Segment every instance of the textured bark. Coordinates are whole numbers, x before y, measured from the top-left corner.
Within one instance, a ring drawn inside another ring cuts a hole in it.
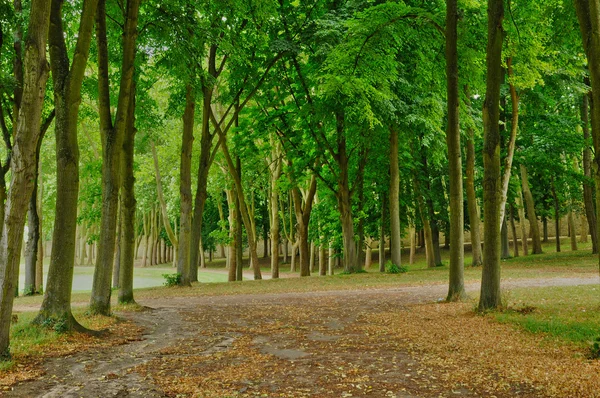
[[[119,286],[118,299],[118,303],[134,303],[133,282],[134,263],[136,248],[136,202],[134,188],[135,183],[134,170],[134,143],[136,131],[135,126],[135,104],[136,88],[135,81],[131,93],[124,139],[121,153],[122,173],[121,200],[120,207],[121,231],[120,254]]]
[[[279,247],[280,237],[279,198],[279,192],[278,181],[281,175],[282,163],[280,159],[281,151],[281,147],[278,140],[277,142],[273,136],[270,137],[272,149],[269,161],[270,181],[270,197],[269,201],[270,209],[270,218],[271,256],[271,275],[274,279],[279,278]]]
[[[414,182],[415,194],[417,198],[417,204],[419,212],[421,216],[421,221],[423,225],[424,237],[425,248],[426,252],[426,262],[428,268],[434,268],[436,265],[434,253],[432,232],[430,223],[428,217],[427,218],[428,213],[425,206],[425,201],[423,198],[421,191],[421,186],[418,180],[418,176],[414,176]]]
[[[102,181],[102,208],[98,246],[98,254],[94,272],[92,290],[89,309],[91,314],[110,315],[111,282],[116,238],[116,223],[118,211],[118,197],[121,184],[121,154],[132,90],[139,6],[141,0],[127,0],[126,11],[123,32],[121,72],[118,100],[114,124],[112,120],[110,104],[110,93],[108,71],[108,46],[106,34],[106,21],[105,0],[100,0],[96,20],[96,35],[98,50],[98,77],[100,128],[103,150]]]
[[[450,254],[449,287],[446,301],[459,301],[466,297],[464,286],[464,221],[462,165],[459,120],[459,89],[457,35],[458,7],[457,0],[447,0],[446,29],[446,50],[447,100],[448,109],[447,114],[448,122],[446,134],[446,140],[448,152],[450,188]]]
[[[512,166],[515,148],[516,139],[518,128],[518,117],[519,97],[516,91],[516,89],[512,81],[514,75],[512,67],[512,58],[507,59],[507,67],[509,79],[509,86],[512,106],[511,129],[508,143],[506,148],[507,154],[504,160],[504,172],[502,176],[502,195],[500,207],[500,220],[505,222],[505,214],[506,204],[509,184],[512,170]]]
[[[542,250],[540,233],[537,218],[535,211],[535,206],[533,198],[529,185],[527,170],[526,165],[521,165],[520,168],[521,176],[522,190],[524,197],[530,224],[532,243],[532,254],[541,254]]]
[[[523,198],[520,181],[518,181],[517,187],[517,194],[516,198],[518,210],[519,219],[519,223],[521,228],[522,241],[523,249],[523,253],[526,257],[528,254],[528,240],[527,229],[525,223],[525,214],[524,209]],[[518,180],[518,174],[516,179]]]
[[[385,249],[385,230],[386,208],[385,197],[382,197],[381,209],[380,226],[379,252],[378,254],[379,260],[379,272],[385,272],[385,262],[386,258]]]
[[[552,178],[551,183],[551,193],[553,198],[554,210],[555,232],[555,236],[556,252],[561,252],[560,229],[560,205],[558,197],[556,192],[556,188],[554,180]]]
[[[598,253],[598,244],[597,221],[593,195],[594,187],[594,180],[592,176],[592,154],[589,143],[590,139],[589,118],[589,93],[582,96],[581,113],[581,119],[583,127],[583,135],[586,143],[583,152],[583,166],[584,174],[583,191],[585,211],[591,237],[592,241],[592,253]]]
[[[13,302],[16,269],[19,267],[24,225],[28,202],[23,198],[29,198],[33,190],[33,182],[35,178],[35,154],[40,132],[40,122],[48,70],[46,58],[50,4],[48,0],[32,0],[28,31],[25,43],[23,93],[14,140],[12,159],[12,175],[5,209],[5,217],[2,221],[4,225],[0,245],[0,357],[9,358],[9,336]]]
[[[576,251],[578,250],[577,245],[577,236],[575,226],[574,215],[572,210],[570,210],[568,216],[568,222],[570,233],[570,237],[571,249],[572,251]]]
[[[310,276],[310,257],[308,238],[308,228],[316,191],[317,184],[315,175],[312,175],[308,191],[303,199],[299,188],[295,186],[292,190],[293,199],[297,225],[297,239],[299,250],[300,272],[300,276]]]
[[[326,250],[325,246],[321,245],[319,248],[319,275],[321,276],[325,276],[327,272],[326,261]]]
[[[262,279],[258,258],[257,251],[256,231],[252,226],[252,221],[250,218],[250,210],[245,200],[241,179],[240,170],[236,168],[231,157],[226,141],[225,136],[214,116],[211,111],[211,116],[213,124],[218,130],[221,137],[221,147],[227,163],[230,174],[234,182],[236,194],[240,205],[240,209],[241,217],[245,226],[249,242],[250,258],[253,267],[254,275],[254,279],[258,280]]]
[[[502,221],[501,232],[501,259],[506,259],[510,258],[509,242],[508,231],[507,218],[506,215]]]
[[[595,155],[594,159],[595,167],[596,209],[596,220],[598,220],[598,212],[600,212],[600,103],[600,0],[574,0],[577,15],[579,22],[583,46],[587,56],[591,87],[592,91],[591,117],[592,135]],[[600,223],[596,222],[596,235],[599,236]],[[599,257],[599,268],[600,266],[600,255]]]
[[[400,201],[399,194],[400,188],[399,165],[398,153],[399,149],[398,138],[398,130],[395,128],[390,128],[390,190],[389,195],[390,217],[390,251],[392,263],[398,266],[401,266],[401,238],[400,215]]]
[[[192,160],[194,118],[195,110],[195,96],[191,85],[186,86],[186,104],[183,119],[183,129],[180,164],[180,230],[178,242],[178,254],[177,271],[181,276],[179,286],[191,286],[190,268],[191,268],[190,258],[191,246],[192,216],[191,164]],[[199,242],[195,245],[195,251],[198,252]],[[197,273],[197,264],[193,263],[194,267]]]
[[[52,2],[51,20],[49,34],[49,44],[54,92],[54,103],[56,112],[55,125],[57,172],[56,191],[56,204],[51,256],[44,298],[36,322],[42,322],[63,319],[70,328],[81,329],[80,325],[74,320],[71,311],[71,293],[75,253],[76,225],[79,183],[79,151],[77,139],[77,129],[79,106],[81,99],[80,93],[89,51],[94,23],[97,1],[89,0],[84,1],[75,51],[70,69],[64,30],[62,24],[62,1],[56,0]]]
[[[42,292],[38,288],[36,281],[38,262],[39,249],[40,245],[41,221],[39,215],[38,193],[39,175],[39,167],[41,144],[49,124],[46,124],[46,129],[42,126],[39,139],[36,147],[35,162],[35,175],[34,186],[30,200],[27,219],[28,225],[28,237],[25,252],[25,276],[24,295],[31,295]]]
[[[514,258],[519,257],[518,240],[517,231],[515,221],[515,212],[514,205],[511,204],[510,209],[510,218],[511,230],[513,242],[513,254]]]
[[[483,190],[484,196],[484,240],[482,277],[480,299],[478,307],[481,311],[498,307],[501,303],[500,290],[500,209],[502,193],[501,184],[499,114],[500,87],[502,80],[502,61],[501,57],[504,34],[502,23],[504,16],[504,9],[503,0],[488,0],[488,40],[486,56],[487,66],[486,93],[483,108],[484,140],[483,156],[484,168]]]

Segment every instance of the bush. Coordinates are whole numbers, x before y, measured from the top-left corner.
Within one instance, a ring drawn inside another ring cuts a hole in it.
[[[405,273],[408,271],[407,267],[402,265],[399,266],[391,262],[391,260],[388,260],[385,265],[385,269],[386,273],[392,274]]]
[[[179,285],[181,281],[181,276],[183,276],[179,273],[175,273],[177,274],[162,274],[162,275],[165,279],[164,286],[171,287]]]

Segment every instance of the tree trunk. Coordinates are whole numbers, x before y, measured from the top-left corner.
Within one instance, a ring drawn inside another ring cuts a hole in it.
[[[117,107],[113,125],[111,113],[109,79],[108,46],[106,31],[106,21],[105,0],[100,0],[96,22],[96,34],[98,50],[98,73],[100,128],[102,139],[103,154],[102,191],[102,209],[98,247],[98,254],[94,273],[91,297],[89,309],[92,314],[110,315],[111,281],[115,244],[116,224],[118,208],[118,197],[121,184],[121,153],[125,131],[133,79],[139,5],[141,0],[128,0],[123,31],[121,74]]]
[[[4,225],[0,242],[0,272],[1,276],[0,293],[0,357],[7,360],[10,356],[9,349],[9,336],[14,295],[15,275],[20,263],[20,254],[28,202],[23,198],[29,198],[33,190],[36,169],[35,164],[36,148],[40,133],[40,123],[48,71],[46,57],[46,44],[48,37],[48,20],[50,12],[50,1],[32,0],[29,24],[25,43],[23,95],[18,115],[11,162],[12,166],[11,181],[5,208]]]
[[[334,255],[335,253],[332,242],[329,243],[328,256],[328,275],[334,275],[334,268],[335,260]]]
[[[25,276],[24,295],[32,295],[41,292],[37,289],[36,280],[40,242],[41,221],[38,210],[38,189],[39,179],[35,178],[33,190],[29,203],[28,216],[27,215],[28,225],[28,238],[25,251]],[[39,165],[41,145],[45,131],[42,131],[36,147],[35,164],[35,177],[39,176]]]
[[[311,241],[310,246],[310,252],[309,257],[310,255],[309,263],[309,267],[311,272],[313,273],[317,271],[316,267],[315,256],[315,250],[316,250],[314,241]]]
[[[319,275],[321,276],[325,276],[327,272],[326,261],[325,256],[326,258],[326,251],[325,247],[321,242],[321,246],[319,248]]]
[[[502,194],[501,188],[499,110],[500,86],[502,82],[502,50],[504,35],[502,24],[504,13],[503,0],[488,0],[488,33],[486,95],[483,108],[484,140],[483,158],[484,166],[483,190],[484,196],[484,234],[483,265],[480,300],[478,306],[480,311],[496,308],[501,304],[500,289],[500,209]]]
[[[467,130],[466,151],[466,175],[465,184],[470,225],[470,232],[472,252],[472,266],[482,266],[482,251],[480,229],[480,217],[475,189],[475,160],[474,137],[474,130],[469,126]],[[468,89],[466,89],[467,98],[471,97]]]
[[[532,254],[542,254],[541,239],[537,219],[535,211],[535,206],[532,194],[529,186],[527,170],[526,166],[522,164],[520,167],[521,176],[522,190],[524,197],[527,210],[528,216],[530,223],[532,242]]]
[[[79,149],[77,139],[77,130],[81,88],[85,72],[98,1],[85,1],[81,14],[76,46],[70,69],[68,53],[62,21],[62,1],[53,1],[52,6],[49,36],[49,43],[54,93],[54,103],[56,112],[55,125],[57,171],[56,190],[56,205],[51,255],[44,298],[38,315],[34,321],[42,324],[48,321],[63,320],[69,329],[83,330],[71,314],[71,293],[75,252],[76,224],[79,184]],[[32,12],[37,7],[32,4]]]
[[[446,50],[447,100],[448,110],[447,114],[448,122],[446,134],[446,140],[448,152],[450,188],[450,255],[449,288],[446,301],[459,301],[466,297],[464,286],[464,218],[462,165],[459,120],[459,89],[457,35],[458,7],[457,0],[447,0],[446,29]]]
[[[398,130],[395,128],[390,128],[390,190],[389,195],[390,217],[390,251],[392,263],[398,266],[401,266],[401,238],[400,215],[400,200],[399,195],[400,187],[398,151],[399,151],[398,136]]]
[[[270,191],[270,209],[271,215],[270,219],[271,223],[270,231],[271,235],[271,275],[273,279],[279,278],[279,252],[280,232],[279,205],[278,207],[279,199],[279,190],[277,182],[281,173],[281,163],[278,159],[274,160],[272,155],[272,161],[269,167],[271,172],[270,179],[271,188]]]
[[[119,286],[120,261],[121,255],[121,222],[120,211],[117,212],[117,216],[116,235],[115,233],[116,239],[116,244],[115,242],[116,248],[114,254],[113,266],[112,279],[112,288],[118,288]],[[120,210],[120,202],[118,208]]]
[[[134,169],[134,146],[136,130],[135,127],[136,85],[134,81],[128,109],[128,114],[124,140],[122,150],[122,172],[121,201],[120,205],[121,233],[119,283],[118,302],[122,304],[130,303],[134,303],[133,282],[134,265],[136,246],[136,239],[135,235],[136,225],[136,202],[134,188],[135,184]]]
[[[415,261],[416,249],[416,233],[414,225],[412,225],[409,231],[410,237],[410,246],[409,265],[413,265]]]
[[[297,225],[297,239],[300,256],[300,276],[310,276],[310,267],[308,235],[308,229],[317,185],[316,180],[316,176],[312,174],[309,188],[303,201],[299,187],[292,188],[292,194]]]
[[[212,98],[213,88],[210,86],[203,86],[203,97],[202,126],[200,142],[200,155],[198,169],[197,183],[192,222],[190,262],[191,266],[190,280],[193,282],[198,280],[198,271],[196,265],[198,261],[198,249],[201,238],[202,232],[203,213],[207,197],[207,191],[208,175],[214,157],[212,153],[212,145],[214,134],[210,134],[209,128],[210,116],[210,109]],[[209,70],[214,76],[217,72],[214,68],[215,52],[211,51],[209,59]]]
[[[230,239],[229,254],[227,259],[228,273],[228,281],[231,282],[238,280],[237,275],[238,262],[237,264],[238,230],[241,228],[240,221],[237,216],[237,200],[235,195],[229,188],[226,192],[228,202],[229,210]]]
[[[547,219],[545,215],[544,215],[542,219],[543,233],[543,242],[545,243],[549,242],[549,237],[548,230]]]
[[[580,217],[580,242],[585,243],[589,242],[588,241],[588,235],[587,220],[585,216],[585,214],[581,214]]]
[[[424,200],[422,195],[420,192],[420,184],[416,175],[414,181],[415,189],[415,193],[417,197],[417,203],[423,226],[424,236],[426,255],[426,262],[428,268],[432,268],[436,267],[436,265],[434,253],[432,232],[430,223],[427,217]]]
[[[518,180],[517,188],[517,193],[516,198],[519,218],[519,222],[521,230],[522,238],[523,252],[524,256],[528,256],[528,240],[527,229],[525,223],[525,214],[524,210],[523,197],[521,189],[521,184]],[[516,178],[518,179],[518,174]]]
[[[380,228],[379,251],[378,255],[379,259],[379,272],[385,272],[385,262],[386,258],[385,251],[385,221],[386,215],[385,208],[386,210],[385,201],[385,197],[382,197],[381,209]]]
[[[594,160],[596,164],[595,171],[596,201],[596,221],[600,210],[600,166],[600,134],[600,2],[597,0],[574,0],[577,16],[579,21],[582,38],[583,46],[587,56],[592,92],[591,122],[593,143],[595,155]],[[599,231],[600,223],[596,222],[596,236],[600,235]]]
[[[572,210],[569,211],[568,220],[570,235],[571,249],[572,251],[576,251],[578,250],[577,245],[577,236],[575,226],[574,215]]]
[[[504,220],[502,220],[501,235],[501,259],[506,259],[510,258],[509,242],[508,231],[507,220],[505,215]]]
[[[515,214],[514,205],[511,204],[510,209],[510,217],[511,229],[513,241],[513,250],[514,256],[515,258],[519,257],[518,240],[516,227],[515,222]]]
[[[585,142],[585,146],[583,152],[583,168],[584,172],[583,191],[585,211],[592,242],[592,253],[598,253],[598,239],[597,226],[596,211],[594,207],[594,200],[593,196],[594,186],[594,180],[592,176],[592,155],[589,143],[590,141],[589,116],[589,110],[588,94],[584,94],[583,96],[581,108],[581,119],[583,126],[583,134]],[[586,241],[587,239],[587,235],[585,235]]]
[[[556,251],[561,253],[560,230],[560,205],[558,197],[556,192],[556,188],[554,180],[552,178],[551,183],[551,193],[553,198],[554,210],[555,229],[555,233],[556,241],[555,239],[556,247]]]
[[[183,119],[183,129],[180,168],[180,232],[178,242],[178,254],[177,271],[181,276],[179,286],[191,286],[191,278],[190,271],[192,264],[195,269],[196,277],[197,275],[197,254],[194,258],[194,264],[190,263],[191,252],[192,248],[197,253],[199,246],[199,240],[195,243],[195,247],[192,247],[191,237],[192,225],[192,210],[191,169],[193,143],[194,137],[193,138],[195,106],[195,97],[192,86],[188,84],[186,88],[186,104]]]

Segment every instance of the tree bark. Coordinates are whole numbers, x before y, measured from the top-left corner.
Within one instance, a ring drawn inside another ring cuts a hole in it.
[[[98,254],[95,268],[89,309],[92,314],[110,315],[111,282],[116,236],[116,224],[118,208],[118,197],[121,184],[121,153],[133,84],[133,78],[138,17],[140,0],[127,0],[125,19],[123,31],[121,74],[117,107],[114,123],[111,114],[108,59],[108,45],[106,33],[106,19],[105,0],[100,0],[96,20],[96,33],[98,52],[98,79],[100,124],[103,152],[102,183],[102,209],[98,247]]]
[[[525,223],[525,214],[524,209],[523,198],[520,181],[518,181],[517,187],[517,193],[516,198],[519,218],[519,222],[521,230],[523,251],[524,256],[528,256],[528,240],[527,229]],[[518,180],[518,174],[516,179]]]
[[[480,299],[478,307],[480,311],[496,308],[501,305],[500,288],[500,212],[502,193],[501,184],[499,114],[500,87],[502,80],[502,49],[504,38],[502,23],[504,16],[504,7],[503,0],[488,0],[488,39],[486,60],[487,64],[486,95],[483,107],[484,141],[483,157],[484,169],[483,189],[484,193],[484,240],[482,277]]]
[[[312,175],[309,187],[304,200],[303,199],[299,188],[297,187],[292,188],[292,193],[297,224],[298,240],[300,267],[300,276],[310,276],[310,257],[308,238],[308,228],[316,191],[317,184],[315,175]]]
[[[508,231],[507,220],[507,219],[506,215],[502,221],[501,232],[501,259],[506,259],[510,258],[509,242]]]
[[[596,206],[596,220],[598,220],[598,212],[600,212],[600,103],[600,0],[574,0],[577,16],[579,21],[582,38],[583,47],[587,56],[590,75],[590,80],[592,91],[591,118],[592,134],[594,150],[595,154],[594,161],[596,165],[595,170]],[[596,236],[600,235],[599,231],[600,223],[596,222]],[[599,270],[600,268],[600,255],[599,257]]]
[[[46,44],[48,37],[48,29],[50,9],[50,1],[32,0],[29,23],[25,45],[23,91],[23,97],[19,111],[11,161],[12,173],[3,222],[4,225],[0,245],[0,357],[6,359],[10,358],[9,347],[9,335],[14,295],[15,275],[20,263],[20,255],[28,202],[23,198],[29,198],[33,190],[33,182],[35,178],[35,152],[40,133],[40,126],[46,82],[48,77],[48,68],[46,58]]]
[[[398,153],[399,149],[398,136],[398,130],[393,127],[390,130],[390,190],[389,195],[390,217],[390,251],[392,263],[398,266],[401,266],[401,238],[400,215],[400,201],[399,194],[400,188],[399,165]]]
[[[79,149],[77,139],[77,129],[81,96],[81,89],[88,57],[98,0],[84,0],[73,61],[70,67],[62,19],[62,0],[53,0],[49,36],[49,43],[56,115],[55,125],[57,173],[56,188],[56,206],[50,263],[44,297],[39,313],[34,322],[39,323],[61,320],[65,322],[68,328],[79,330],[84,329],[74,319],[71,310],[71,293],[75,252],[76,229],[79,182]]]
[[[541,240],[537,218],[535,211],[535,205],[533,200],[533,196],[529,186],[527,170],[526,166],[522,164],[520,167],[522,188],[523,193],[525,200],[528,216],[530,223],[532,242],[532,254],[541,254],[542,252]]]
[[[133,282],[134,264],[136,248],[136,202],[134,188],[135,184],[134,169],[134,144],[136,131],[135,127],[136,85],[134,80],[128,110],[128,114],[124,140],[121,154],[122,172],[121,201],[120,205],[121,233],[119,283],[118,302],[122,304],[134,303]]]
[[[592,242],[592,253],[597,254],[598,252],[598,244],[597,221],[593,195],[594,187],[594,180],[592,176],[592,153],[590,148],[589,109],[589,101],[588,103],[589,94],[584,94],[582,99],[581,110],[581,119],[583,127],[583,134],[585,142],[585,146],[583,152],[583,166],[584,174],[583,191],[585,211]]]
[[[192,246],[191,238],[192,224],[192,210],[191,169],[193,143],[194,137],[193,138],[195,106],[195,96],[192,86],[188,84],[186,88],[186,104],[183,119],[183,129],[180,168],[180,232],[178,242],[178,254],[177,271],[181,276],[179,286],[191,286],[191,280],[190,269],[192,265],[190,261]],[[199,241],[193,249],[197,253],[199,246]],[[195,261],[193,265],[197,275],[197,269],[198,265]]]
[[[518,240],[517,231],[515,221],[515,213],[514,206],[515,205],[511,204],[510,209],[510,217],[511,229],[513,240],[513,257],[519,257]]]
[[[447,0],[446,27],[446,50],[447,100],[448,109],[447,114],[448,122],[446,134],[446,140],[448,152],[450,188],[450,254],[449,287],[446,301],[459,301],[466,297],[464,286],[464,221],[462,165],[459,120],[459,84],[457,38],[458,9],[457,0]]]

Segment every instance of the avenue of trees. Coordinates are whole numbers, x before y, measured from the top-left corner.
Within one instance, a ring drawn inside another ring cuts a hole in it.
[[[75,264],[95,266],[89,312],[109,316],[112,288],[117,286],[119,303],[134,303],[133,274],[135,259],[143,266],[171,262],[176,267],[180,285],[189,286],[198,280],[198,270],[219,250],[226,257],[230,281],[241,280],[243,267],[251,267],[255,279],[261,279],[260,253],[270,257],[271,277],[278,278],[281,261],[291,261],[291,269],[302,276],[332,274],[337,263],[350,274],[371,266],[372,250],[379,248],[379,270],[384,272],[386,260],[398,266],[412,261],[417,246],[424,247],[429,268],[441,265],[440,247],[450,247],[448,301],[465,299],[463,266],[483,266],[479,310],[500,306],[501,257],[541,253],[541,242],[548,239],[548,223],[571,236],[571,250],[577,250],[577,236],[590,240],[597,254],[600,167],[600,61],[600,0],[441,0],[425,1],[307,0],[166,0],[0,0],[0,202],[0,354],[9,356],[9,332],[14,294],[45,294],[36,324],[65,323],[69,329],[86,331],[71,314],[71,289]],[[472,261],[465,265],[465,234],[469,234]],[[25,263],[25,286],[18,286],[20,261]],[[408,258],[401,255],[404,244],[411,249]],[[49,269],[43,270],[44,256],[50,256]],[[242,262],[245,249],[250,262]]]

